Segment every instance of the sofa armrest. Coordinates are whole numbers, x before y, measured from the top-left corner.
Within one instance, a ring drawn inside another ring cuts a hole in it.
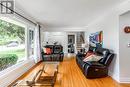
[[[86,63],[90,66],[103,66],[104,68],[104,65],[96,61],[87,61]]]
[[[60,52],[60,54],[64,54],[64,52]]]
[[[75,56],[80,57],[85,57],[85,54],[79,53]]]
[[[108,68],[105,66],[101,64],[97,63],[91,63],[91,65],[89,65],[89,64],[85,66],[84,71],[84,73],[86,77],[91,79],[92,78],[104,77],[108,75]]]

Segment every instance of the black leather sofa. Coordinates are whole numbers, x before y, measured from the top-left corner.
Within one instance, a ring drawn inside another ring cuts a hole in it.
[[[48,48],[52,49],[51,50],[51,54],[48,54],[44,52],[44,49],[42,52],[42,60],[45,61],[51,61],[49,62],[53,61],[51,62],[55,61],[62,62],[64,57],[63,48],[61,45],[47,45],[43,47]]]
[[[90,51],[96,54],[97,55],[99,55],[103,57],[102,59],[96,62],[97,61],[90,61],[84,62],[83,59],[85,58],[85,54],[79,53],[76,55],[76,61],[78,65],[82,71],[84,75],[88,78],[95,78],[104,77],[108,75],[108,68],[110,64],[114,57],[114,54],[112,53],[110,53],[109,49],[101,48],[97,48],[90,46],[89,49],[89,53]]]

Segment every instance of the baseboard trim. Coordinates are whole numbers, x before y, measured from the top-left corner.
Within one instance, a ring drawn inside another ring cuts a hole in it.
[[[130,83],[130,78],[125,77],[127,78],[121,77],[120,79],[120,83]]]
[[[113,75],[113,73],[109,71],[108,74],[109,76],[117,82],[120,83],[119,78],[116,73],[116,75]]]
[[[130,78],[124,77],[119,77],[115,75],[113,75],[113,73],[109,71],[108,75],[113,79],[119,83],[130,83]]]

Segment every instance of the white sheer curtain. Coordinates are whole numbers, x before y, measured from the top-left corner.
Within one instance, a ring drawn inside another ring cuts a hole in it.
[[[41,59],[41,52],[40,39],[40,25],[37,24],[36,28],[35,29],[35,36],[34,49],[34,59],[35,63],[39,62]]]

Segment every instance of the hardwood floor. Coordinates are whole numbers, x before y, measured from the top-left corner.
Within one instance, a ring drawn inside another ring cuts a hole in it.
[[[84,76],[79,68],[76,63],[75,58],[69,58],[65,60],[61,63],[60,62],[59,68],[59,72],[58,74],[56,83],[54,87],[130,87],[130,84],[120,84],[115,81],[110,77],[101,78],[95,79],[86,79],[86,77]],[[18,79],[19,80],[31,80],[36,73],[41,67],[42,69],[43,63],[40,63],[40,64],[35,67],[35,68],[31,70],[27,73]],[[17,86],[20,87],[28,87],[26,86]],[[40,85],[39,87],[41,87]]]

